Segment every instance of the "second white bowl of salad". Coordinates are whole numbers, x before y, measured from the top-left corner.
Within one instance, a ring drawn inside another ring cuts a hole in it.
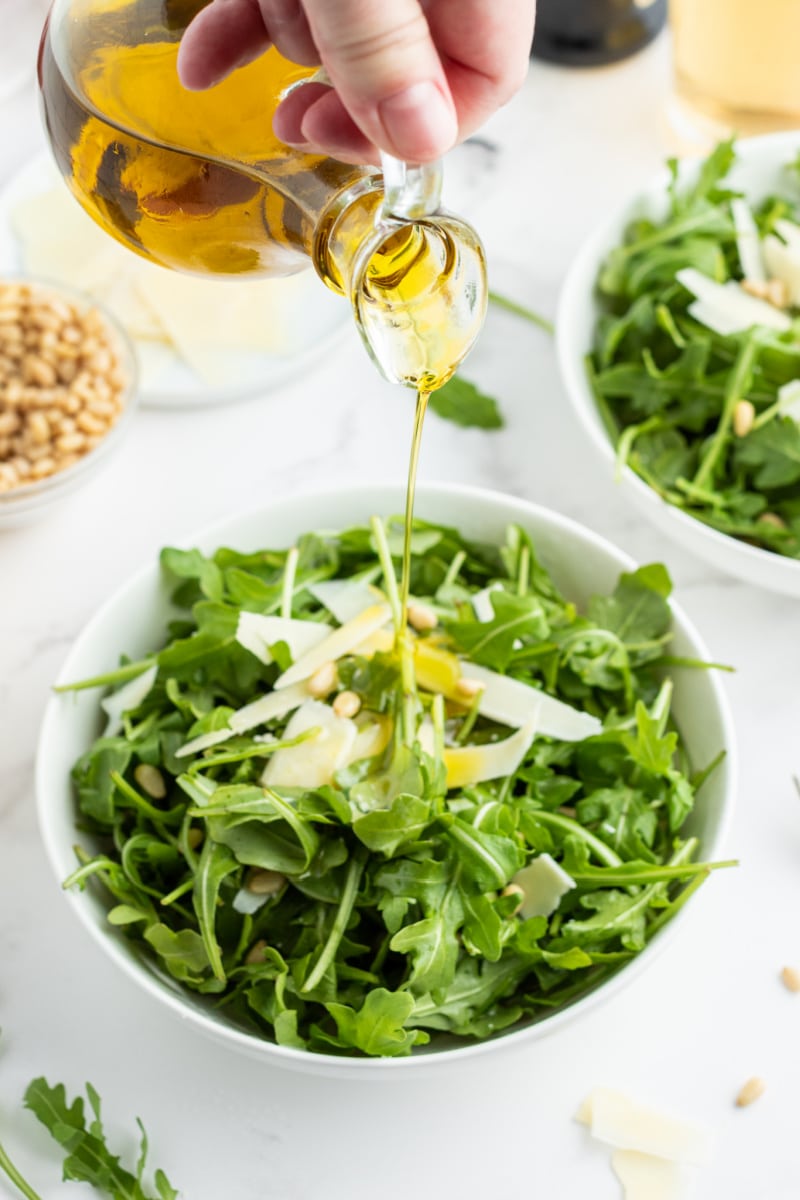
[[[689,911],[698,884],[710,887],[732,801],[734,739],[725,698],[707,659],[701,639],[669,597],[669,577],[660,564],[639,567],[595,534],[551,512],[508,496],[448,485],[419,489],[404,669],[394,653],[403,489],[385,486],[346,488],[288,498],[206,530],[144,569],[110,599],[75,642],[46,711],[36,766],[40,827],[58,883],[81,922],[132,981],[198,1029],[254,1056],[312,1072],[367,1076],[412,1071],[515,1045],[558,1029],[632,981]]]
[[[580,251],[563,286],[557,322],[558,356],[567,391],[583,428],[633,502],[663,532],[715,566],[765,588],[800,597],[800,171],[800,133],[789,132],[720,145],[706,160],[681,162],[676,174],[666,171],[602,223]]]

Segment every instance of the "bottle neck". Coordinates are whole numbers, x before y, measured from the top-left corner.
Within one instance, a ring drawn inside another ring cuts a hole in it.
[[[425,216],[398,217],[387,211],[381,176],[366,176],[336,194],[318,219],[311,256],[321,280],[350,301],[357,327],[370,357],[386,379],[431,392],[447,381],[472,347],[484,319],[488,295],[484,252],[476,233],[468,224],[441,210]]]
[[[351,296],[354,281],[353,276],[359,249],[373,239],[384,197],[382,180],[379,174],[364,175],[339,191],[325,207],[316,224],[311,252],[313,264],[322,281],[331,289],[341,295]]]

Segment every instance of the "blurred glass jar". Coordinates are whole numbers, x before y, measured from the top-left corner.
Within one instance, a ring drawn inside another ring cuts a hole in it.
[[[800,0],[669,0],[669,18],[673,36],[674,78],[673,119],[695,125],[695,129],[710,140],[732,133],[747,135],[800,126]]]
[[[538,0],[533,48],[533,56],[568,65],[590,66],[613,62],[627,57],[647,45],[662,28],[666,20],[667,0]]]

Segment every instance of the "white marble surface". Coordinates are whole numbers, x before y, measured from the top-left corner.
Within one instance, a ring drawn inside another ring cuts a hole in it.
[[[316,482],[403,478],[411,423],[411,399],[379,381],[352,334],[326,362],[272,396],[232,406],[191,412],[143,411],[120,455],[88,486],[35,526],[0,535],[0,1128],[47,1200],[66,1194],[47,1138],[18,1106],[25,1084],[40,1072],[75,1089],[90,1078],[104,1097],[110,1126],[121,1133],[139,1113],[150,1130],[154,1155],[190,1200],[332,1200],[514,1197],[611,1200],[621,1194],[603,1149],[591,1144],[571,1115],[589,1088],[606,1083],[709,1125],[717,1135],[715,1161],[697,1175],[695,1195],[710,1200],[787,1200],[798,1195],[796,1147],[800,1061],[800,998],[784,990],[777,976],[784,963],[800,964],[800,804],[791,780],[798,761],[798,604],[726,578],[668,544],[629,510],[582,440],[559,384],[552,345],[545,335],[508,317],[493,315],[472,362],[472,373],[500,396],[508,428],[494,435],[461,431],[430,419],[422,453],[421,477],[483,484],[540,501],[589,524],[641,560],[666,559],[681,602],[703,632],[714,658],[738,667],[727,681],[742,757],[738,807],[728,849],[742,860],[738,870],[715,876],[693,904],[692,917],[657,962],[608,1007],[513,1056],[488,1057],[458,1071],[392,1084],[340,1083],[269,1069],[206,1042],[130,987],[69,915],[44,859],[34,816],[33,763],[37,732],[48,689],[75,635],[106,595],[165,543],[184,540],[208,521]],[[451,171],[450,205],[471,215],[488,244],[495,285],[551,315],[570,255],[607,206],[647,177],[665,155],[662,114],[668,83],[668,45],[663,39],[637,58],[617,67],[574,73],[536,64],[522,93],[484,131],[495,150],[465,149]],[[33,89],[0,104],[0,185],[41,146]],[[732,1101],[742,1082],[755,1073],[767,1080],[767,1093],[752,1109],[736,1110]],[[69,1195],[91,1194],[73,1183]]]

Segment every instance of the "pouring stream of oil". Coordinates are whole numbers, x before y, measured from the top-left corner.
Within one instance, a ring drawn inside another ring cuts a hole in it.
[[[416,737],[416,683],[413,650],[407,621],[410,586],[411,562],[411,549],[416,482],[424,419],[428,405],[429,393],[420,389],[417,393],[406,493],[402,566],[400,589],[400,622],[396,634],[396,650],[399,659],[403,694],[403,739],[408,746],[412,745]]]

